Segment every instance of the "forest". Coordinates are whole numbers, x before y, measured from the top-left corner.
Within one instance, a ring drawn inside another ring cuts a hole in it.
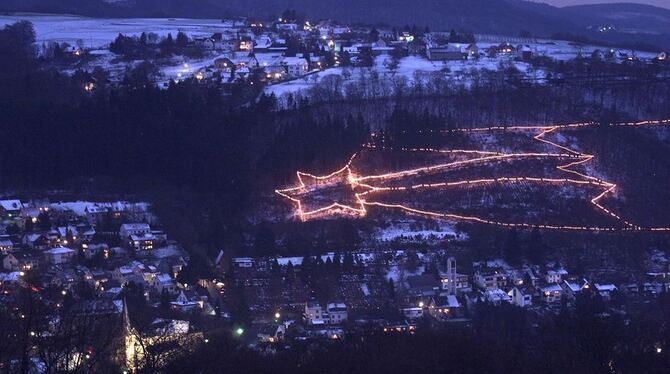
[[[22,22],[0,29],[0,66],[0,138],[9,140],[0,148],[0,186],[9,191],[65,190],[86,196],[136,196],[152,201],[167,230],[192,253],[201,253],[203,265],[224,247],[237,251],[252,250],[262,222],[284,217],[291,207],[277,205],[273,189],[294,183],[295,171],[329,172],[338,168],[369,139],[370,131],[384,131],[406,144],[432,144],[436,139],[422,135],[420,130],[443,130],[493,125],[568,123],[583,120],[609,122],[642,118],[661,118],[670,115],[670,85],[666,79],[652,78],[663,72],[659,66],[639,67],[589,63],[588,59],[566,63],[535,61],[534,65],[560,72],[563,80],[546,84],[525,80],[512,68],[497,72],[483,72],[472,78],[473,85],[467,88],[440,75],[418,77],[415,82],[377,77],[372,70],[343,92],[336,84],[337,77],[325,81],[304,95],[293,96],[291,105],[280,105],[277,98],[254,91],[237,91],[225,96],[221,90],[187,81],[158,89],[144,63],[128,73],[119,87],[106,84],[103,76],[79,71],[69,77],[56,71],[37,55],[33,45],[35,34],[29,22]],[[306,251],[314,250],[319,234],[332,235],[319,242],[337,243],[344,224],[321,221],[313,231],[307,228],[298,233],[291,223],[273,228],[277,241],[298,243]],[[623,76],[625,81],[606,82],[598,77]],[[93,92],[85,89],[88,82],[97,82]],[[364,231],[367,224],[356,223]]]

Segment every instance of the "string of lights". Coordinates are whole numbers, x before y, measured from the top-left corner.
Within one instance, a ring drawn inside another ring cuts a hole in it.
[[[589,154],[585,154],[547,139],[546,136],[558,130],[597,126],[596,121],[548,126],[496,126],[481,128],[429,131],[441,133],[455,131],[463,132],[510,131],[539,131],[532,139],[566,153],[533,152],[513,153],[460,149],[447,150],[430,148],[399,148],[400,152],[422,152],[457,155],[475,155],[475,158],[444,163],[376,175],[356,175],[351,167],[358,153],[355,153],[341,169],[327,175],[319,176],[297,170],[298,186],[275,190],[277,194],[292,201],[296,206],[296,215],[303,221],[319,217],[346,214],[356,216],[365,216],[368,212],[367,207],[379,207],[427,217],[475,222],[513,228],[533,228],[578,231],[634,231],[647,230],[657,232],[670,232],[670,227],[650,227],[644,228],[630,222],[600,203],[603,198],[615,192],[616,184],[586,174],[573,169],[592,160],[596,156]],[[373,195],[391,191],[406,191],[424,189],[452,188],[467,185],[477,185],[495,183],[519,183],[528,182],[544,184],[557,184],[588,185],[602,188],[602,192],[591,199],[590,203],[605,214],[622,223],[623,227],[610,227],[538,224],[523,222],[504,222],[478,217],[418,209],[402,204],[389,204],[372,199]],[[556,166],[557,170],[577,176],[579,178],[548,178],[525,176],[505,176],[493,178],[470,179],[447,182],[414,184],[407,186],[383,186],[371,184],[377,182],[385,182],[397,179],[469,166],[504,161],[553,158],[558,160],[567,159],[568,163]],[[353,204],[346,204],[339,201],[313,209],[306,209],[300,196],[339,183],[345,184],[353,194]],[[670,124],[670,119],[609,124],[609,126],[654,126]],[[370,149],[393,149],[368,143],[362,147]],[[312,179],[307,184],[304,179]]]

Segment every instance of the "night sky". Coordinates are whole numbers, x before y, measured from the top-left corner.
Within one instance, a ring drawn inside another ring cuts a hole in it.
[[[535,0],[533,1],[547,3],[556,6],[580,5],[583,4],[608,3],[639,3],[657,6],[666,8],[670,9],[670,0]]]

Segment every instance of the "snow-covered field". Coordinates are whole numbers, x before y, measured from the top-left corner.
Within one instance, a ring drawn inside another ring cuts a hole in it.
[[[15,14],[13,15],[0,15],[0,27],[21,20],[27,20],[32,22],[35,28],[38,43],[53,41],[54,42],[67,42],[73,45],[81,38],[86,48],[99,48],[108,44],[120,33],[127,35],[138,35],[144,32],[152,32],[165,37],[169,32],[175,36],[178,31],[183,31],[191,36],[208,35],[226,30],[220,19],[199,19],[135,18],[123,18],[101,19],[67,15]]]
[[[456,231],[452,223],[442,222],[438,223],[439,227],[427,228],[415,226],[413,225],[414,221],[408,221],[404,222],[395,222],[389,227],[379,230],[375,236],[381,241],[393,241],[398,240],[407,241],[433,239],[437,240],[452,239],[462,240],[466,238],[465,234]]]
[[[374,69],[381,79],[393,79],[402,76],[410,82],[420,77],[440,72],[454,79],[467,79],[467,72],[474,70],[488,70],[495,71],[499,69],[501,59],[494,59],[486,57],[475,60],[474,59],[459,61],[431,61],[421,56],[408,56],[401,59],[396,69],[389,69],[391,57],[386,55],[376,56]],[[268,86],[266,90],[268,94],[273,93],[280,99],[289,94],[305,90],[315,86],[325,77],[331,75],[337,75],[343,77],[344,84],[358,80],[368,72],[369,68],[335,67],[311,74],[303,78]],[[545,77],[544,72],[532,70],[527,62],[515,61],[511,59],[505,59],[520,71],[530,77],[541,79]]]
[[[96,59],[79,68],[90,70],[99,65],[112,73],[112,77],[122,74],[132,62],[118,61],[115,56],[106,50],[107,45],[120,33],[127,35],[138,35],[143,32],[154,33],[161,37],[182,31],[191,36],[202,36],[231,29],[219,19],[125,18],[101,19],[67,15],[52,15],[28,13],[27,14],[0,15],[0,27],[21,20],[28,20],[34,24],[38,44],[49,42],[66,42],[74,46],[80,40],[91,54],[98,55]],[[436,62],[417,56],[409,56],[402,59],[396,69],[389,69],[390,56],[377,56],[375,63],[375,70],[381,79],[394,79],[402,76],[409,81],[438,72],[468,84],[468,72],[475,70],[499,70],[501,60],[507,60],[528,77],[542,79],[545,75],[543,71],[530,69],[528,64],[508,58],[493,59],[484,57],[476,60]],[[357,80],[369,73],[366,69],[337,67],[313,73],[305,77],[269,86],[266,92],[273,93],[279,98],[313,87],[325,77],[331,75],[337,75],[343,77],[344,82]],[[579,45],[573,42],[549,40],[537,40],[529,44],[535,55],[541,55],[560,60],[567,60],[575,57],[580,53],[587,57],[596,49],[608,49],[591,45]],[[232,56],[214,52],[201,59],[190,59],[179,56],[172,57],[167,66],[160,67],[163,77],[160,83],[191,76],[199,69],[212,64],[216,58]],[[274,65],[279,54],[260,53],[256,55],[261,64]],[[499,43],[488,41],[476,43],[480,50]],[[638,56],[644,59],[653,58],[656,54],[639,52]],[[500,36],[501,41],[506,39]]]

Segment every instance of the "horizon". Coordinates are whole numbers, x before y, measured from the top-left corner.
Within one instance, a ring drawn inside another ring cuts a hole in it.
[[[530,1],[539,3],[543,3],[558,7],[564,7],[578,5],[591,5],[604,4],[623,3],[636,4],[649,5],[658,7],[666,9],[670,9],[670,3],[666,0],[585,0],[528,0]]]

